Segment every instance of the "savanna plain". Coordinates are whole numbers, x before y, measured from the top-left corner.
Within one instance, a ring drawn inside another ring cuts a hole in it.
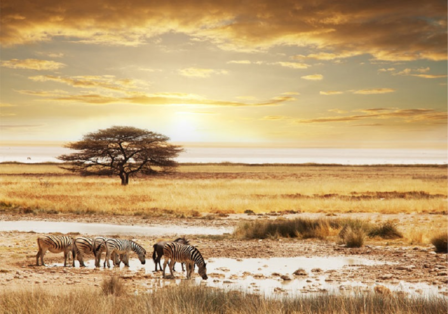
[[[62,169],[56,164],[35,164],[1,163],[0,168],[0,221],[71,222],[142,226],[149,228],[156,226],[169,226],[162,235],[119,235],[115,237],[135,240],[147,250],[147,269],[138,269],[139,260],[131,259],[131,269],[122,268],[62,267],[63,254],[46,253],[45,260],[49,267],[35,266],[37,249],[36,238],[44,233],[0,230],[0,313],[130,313],[136,311],[148,313],[250,313],[446,313],[448,298],[447,227],[447,165],[377,166],[303,165],[192,164],[181,164],[174,173],[132,177],[128,186],[122,186],[118,177],[80,176]],[[178,265],[175,279],[163,279],[160,272],[153,272],[152,245],[158,241],[183,236],[182,227],[222,227],[232,231],[219,235],[187,235],[188,240],[200,250],[210,268],[207,281],[200,279],[196,272],[194,280],[186,280]],[[215,271],[212,264],[223,258],[235,260],[231,265],[251,264],[255,258],[267,261],[277,258],[360,258],[373,262],[334,269],[324,267],[308,269],[299,263],[290,269],[274,271],[268,274],[257,267],[250,271],[241,272],[236,265]],[[284,284],[267,295],[262,292],[263,283],[272,281]],[[238,283],[253,278],[251,286],[243,290],[236,288]],[[305,282],[295,292],[287,288],[289,282]],[[407,291],[399,290],[404,285],[411,288]],[[72,238],[86,234],[72,233]]]

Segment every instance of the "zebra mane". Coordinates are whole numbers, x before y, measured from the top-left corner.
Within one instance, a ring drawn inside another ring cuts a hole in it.
[[[142,250],[145,255],[146,255],[146,250],[139,244],[134,241],[130,240],[129,241],[130,243],[135,245],[137,247]]]
[[[198,249],[194,246],[190,246],[194,249],[193,250],[197,255],[200,259],[201,263],[202,264],[197,263],[199,264],[196,265],[200,266],[201,264],[203,265],[205,265],[206,264],[204,259],[202,255]]]

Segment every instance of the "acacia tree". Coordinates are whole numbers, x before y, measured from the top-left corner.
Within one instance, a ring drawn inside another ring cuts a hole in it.
[[[71,154],[63,155],[56,157],[66,163],[62,168],[83,174],[107,175],[116,174],[121,178],[121,184],[126,186],[129,182],[129,177],[138,172],[147,174],[157,172],[156,167],[162,171],[167,171],[177,166],[177,162],[172,159],[184,150],[180,146],[167,143],[169,137],[143,129],[125,126],[114,126],[107,129],[103,129],[84,135],[82,140],[65,145],[66,148],[77,150],[77,152]]]

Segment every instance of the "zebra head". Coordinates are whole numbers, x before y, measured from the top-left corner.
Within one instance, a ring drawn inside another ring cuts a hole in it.
[[[208,277],[206,273],[207,269],[206,271],[206,263],[202,264],[204,265],[199,266],[198,272],[201,277],[205,280],[209,279],[208,278]]]
[[[146,250],[142,248],[141,252],[139,254],[138,252],[138,257],[142,265],[143,263],[143,266],[146,262]]]

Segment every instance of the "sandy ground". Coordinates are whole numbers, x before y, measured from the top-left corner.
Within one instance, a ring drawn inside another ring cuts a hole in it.
[[[448,295],[448,271],[447,254],[435,254],[432,245],[411,246],[399,241],[369,241],[364,248],[353,249],[347,248],[332,241],[286,239],[274,240],[236,240],[225,236],[223,240],[205,236],[187,236],[191,243],[199,248],[206,260],[221,257],[236,259],[244,263],[244,259],[251,258],[296,257],[319,257],[356,256],[377,261],[390,262],[386,265],[375,265],[371,266],[361,265],[350,270],[342,269],[325,273],[325,281],[338,285],[347,280],[369,284],[397,284],[401,281],[412,283],[423,283],[437,288],[438,293]],[[101,282],[107,276],[115,274],[123,278],[132,291],[145,291],[149,281],[155,284],[163,281],[160,272],[148,272],[113,269],[107,270],[80,268],[76,262],[76,267],[49,267],[35,266],[37,249],[36,239],[41,233],[9,231],[0,233],[0,253],[2,262],[0,266],[0,290],[31,288],[36,289],[43,286],[55,288],[61,287],[66,290],[71,287],[100,289]],[[262,216],[241,214],[203,219],[152,218],[114,216],[106,217],[70,215],[52,215],[44,216],[22,215],[0,215],[0,220],[17,220],[54,221],[87,222],[149,226],[161,224],[168,224],[182,226],[200,226],[231,227],[245,220],[265,218],[275,219],[275,215]],[[447,217],[442,215],[410,215],[350,214],[351,218],[369,219],[373,221],[388,220],[395,220],[402,224],[419,224],[420,228]],[[151,257],[153,244],[164,237],[141,236],[132,238],[148,250],[147,263],[154,267]],[[44,256],[47,264],[63,262],[63,254],[48,253]],[[218,274],[210,274],[209,279],[215,282],[238,278],[230,271],[225,278]],[[294,279],[294,275],[290,275],[301,266],[299,265],[288,274],[273,274],[269,278],[279,278],[283,275],[283,280]],[[315,274],[307,273],[296,277],[313,279]],[[320,214],[301,214],[298,216],[314,218]],[[177,272],[176,278],[184,278],[184,274]],[[317,269],[315,273],[324,272]]]

